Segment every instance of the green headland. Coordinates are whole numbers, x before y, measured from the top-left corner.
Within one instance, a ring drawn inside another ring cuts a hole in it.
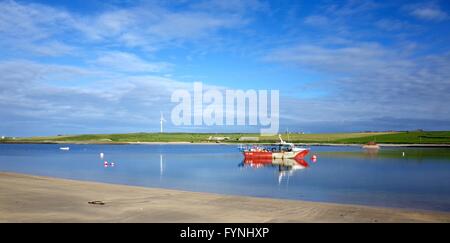
[[[96,134],[74,135],[64,135],[40,137],[7,137],[0,139],[0,143],[94,143],[98,144],[123,143],[164,143],[168,142],[199,143],[235,143],[239,144],[250,143],[273,143],[278,141],[278,135],[264,136],[254,133],[128,133],[124,134]],[[282,134],[283,139],[287,142],[313,144],[365,144],[372,141],[381,144],[450,144],[450,131],[402,131],[400,132],[366,132],[344,133],[326,133],[308,134],[296,133]]]

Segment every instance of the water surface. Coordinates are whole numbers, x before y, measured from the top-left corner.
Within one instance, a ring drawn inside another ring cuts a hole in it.
[[[310,161],[310,155],[305,159],[307,166],[297,166],[293,169],[276,165],[267,165],[243,163],[243,158],[235,145],[69,145],[70,151],[60,151],[61,145],[47,144],[0,144],[0,171],[22,173],[45,176],[150,187],[155,187],[227,194],[315,201],[433,210],[450,211],[450,149],[422,148],[383,148],[377,153],[370,153],[358,147],[316,146],[311,147],[312,153],[318,156],[317,162]],[[104,153],[104,159],[100,158],[99,153]]]

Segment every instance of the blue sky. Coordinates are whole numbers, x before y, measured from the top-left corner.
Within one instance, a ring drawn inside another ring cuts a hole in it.
[[[7,1],[0,1],[0,135],[15,136],[92,133],[131,132],[155,132],[159,130],[160,110],[168,118],[174,105],[170,100],[171,91],[191,87],[193,81],[201,81],[208,87],[236,89],[280,89],[280,130],[315,132],[427,129],[432,130],[450,130],[450,124],[450,37],[450,1],[380,1],[360,0],[338,1],[265,1],[261,0],[195,1],[57,1]],[[165,130],[186,132],[197,131],[257,131],[257,127],[243,126],[211,127],[174,127],[169,120]]]

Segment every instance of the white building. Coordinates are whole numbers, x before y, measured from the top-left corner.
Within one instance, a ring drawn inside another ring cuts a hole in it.
[[[241,137],[240,136],[239,141],[252,141],[256,142],[254,141],[259,141],[259,137]]]
[[[2,141],[4,138],[5,140],[5,136],[1,136]]]
[[[215,137],[211,136],[207,139],[210,141],[221,141],[230,140],[230,137]]]

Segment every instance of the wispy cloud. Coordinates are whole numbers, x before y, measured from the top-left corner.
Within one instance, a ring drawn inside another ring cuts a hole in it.
[[[293,123],[310,124],[316,122],[325,126],[333,126],[330,117],[335,121],[351,124],[361,124],[366,123],[368,127],[380,127],[369,121],[385,118],[393,122],[400,120],[423,121],[431,117],[442,121],[449,120],[450,113],[440,108],[443,100],[450,100],[449,87],[450,73],[446,70],[450,68],[449,50],[423,55],[423,51],[428,44],[416,44],[415,39],[423,37],[429,27],[410,22],[404,18],[387,17],[381,13],[385,11],[399,11],[389,4],[367,1],[348,1],[337,4],[333,3],[322,7],[320,12],[305,16],[303,23],[307,26],[321,27],[313,30],[318,34],[304,37],[269,52],[263,59],[272,63],[282,63],[306,73],[313,72],[320,77],[319,81],[311,82],[308,86],[323,94],[319,99],[305,97],[286,101],[296,107],[308,107],[308,117],[302,116],[301,112],[289,111],[282,112],[284,119]],[[421,5],[435,10],[439,9],[438,5]],[[409,5],[409,11],[413,11],[418,5]]]
[[[382,30],[391,31],[402,31],[408,30],[415,29],[417,28],[413,25],[409,23],[400,20],[394,19],[390,19],[384,18],[375,22],[375,26],[380,29]]]
[[[325,121],[331,116],[335,119],[356,120],[370,117],[375,118],[384,116],[417,118],[430,117],[445,119],[449,117],[449,112],[441,110],[442,100],[450,100],[449,86],[450,72],[444,70],[450,69],[450,55],[434,55],[421,58],[414,58],[406,56],[395,50],[371,43],[359,43],[359,45],[338,47],[311,45],[299,45],[275,50],[267,56],[266,60],[286,63],[307,70],[314,70],[318,72],[327,74],[326,80],[321,81],[328,83],[328,87],[333,87],[334,91],[320,100],[306,99],[290,102],[317,112],[313,115],[309,114],[307,119]],[[290,112],[290,115],[301,117],[301,115]],[[437,95],[441,99],[434,99]]]
[[[2,33],[2,38],[26,39],[32,41],[45,39],[67,28],[68,22],[71,18],[70,14],[62,10],[39,4],[29,3],[25,4],[21,4],[14,1],[2,1],[0,4],[0,33]]]
[[[238,0],[230,0],[226,1],[218,0],[204,0],[202,1],[198,1],[192,5],[192,9],[211,11],[215,12],[216,11],[223,11],[232,13],[236,13],[245,14],[253,11],[266,12],[270,11],[270,5],[266,2],[258,0],[248,0],[244,1]]]
[[[196,8],[176,11],[165,8],[160,4],[154,3],[141,6],[132,6],[128,8],[106,10],[94,15],[86,15],[68,12],[66,10],[33,3],[20,3],[13,1],[5,1],[0,3],[0,31],[3,35],[2,41],[13,42],[19,40],[31,42],[45,40],[54,37],[59,37],[63,34],[72,36],[69,41],[83,43],[90,41],[96,43],[101,43],[143,48],[151,50],[173,43],[177,43],[207,38],[219,30],[230,28],[239,28],[245,25],[248,21],[245,16],[244,8],[247,4],[235,4],[236,6],[220,3],[216,3],[223,8],[230,6],[227,11],[218,11],[218,9],[201,8]],[[208,5],[211,7],[216,5]]]
[[[159,117],[161,110],[169,117],[172,106],[170,98],[173,91],[179,89],[192,91],[193,87],[191,83],[182,82],[174,79],[146,74],[148,64],[144,62],[142,67],[138,65],[130,70],[125,69],[125,73],[121,73],[116,70],[110,71],[108,67],[99,70],[96,66],[82,68],[65,65],[46,64],[24,60],[0,61],[0,74],[2,74],[0,81],[0,115],[15,121],[16,125],[25,126],[20,132],[25,134],[28,126],[41,126],[43,131],[46,126],[55,133],[67,133],[63,130],[57,130],[50,128],[56,124],[67,124],[60,129],[67,129],[67,126],[72,126],[72,132],[84,133],[86,128],[106,132],[116,132],[113,130],[119,128],[124,131],[156,131]],[[225,87],[204,84],[205,89],[217,88],[224,91]],[[135,72],[139,66],[145,73],[131,74],[127,71]],[[74,120],[79,124],[74,127]],[[89,82],[79,82],[83,80],[89,80]],[[104,124],[108,124],[108,128],[104,128]],[[121,53],[115,53],[121,55],[128,55]],[[4,123],[2,128],[8,124]],[[15,125],[7,123],[11,126]]]
[[[159,116],[159,110],[167,110],[170,102],[170,93],[176,88],[189,88],[188,84],[166,78],[145,75],[133,76],[128,75],[124,76],[112,75],[108,73],[94,71],[90,69],[74,68],[69,66],[42,64],[19,60],[0,63],[0,72],[2,76],[0,84],[0,111],[3,116],[11,116],[21,120],[30,120],[45,118],[49,120],[62,122],[76,119],[81,123],[97,121],[115,121],[122,120],[124,124],[135,124],[156,123],[153,118]],[[97,80],[86,84],[68,85],[64,83],[76,77]]]
[[[409,13],[411,15],[417,18],[422,20],[433,21],[440,21],[447,20],[449,16],[446,12],[441,9],[437,4],[433,3],[420,3],[422,4],[417,4],[407,5],[404,7]]]
[[[122,72],[142,72],[146,73],[151,72],[156,72],[167,71],[171,66],[171,64],[164,62],[149,62],[142,59],[131,53],[122,52],[118,51],[108,52],[100,55],[93,63],[94,64],[99,66],[99,67]]]
[[[148,50],[153,50],[168,46],[209,38],[218,31],[233,28],[239,28],[245,25],[248,21],[243,14],[238,13],[222,12],[215,10],[211,11],[206,9],[177,11],[173,11],[156,4],[149,6],[139,6],[126,9],[114,10],[102,13],[100,15],[81,18],[73,23],[73,27],[80,31],[88,38],[95,41],[113,42],[130,47],[139,47]]]

